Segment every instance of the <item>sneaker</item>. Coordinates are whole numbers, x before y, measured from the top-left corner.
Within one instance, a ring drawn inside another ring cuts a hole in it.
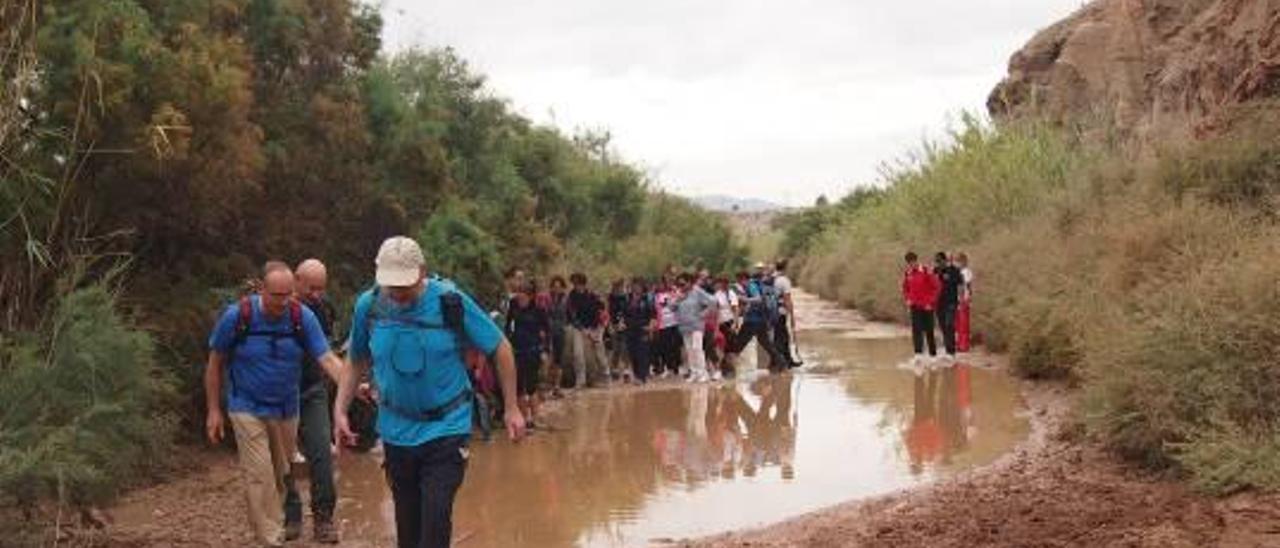
[[[293,541],[299,539],[302,535],[302,523],[299,521],[286,521],[284,529],[284,542]]]
[[[323,544],[336,544],[340,541],[337,529],[331,519],[325,520],[317,519],[314,524],[313,535],[314,541]]]
[[[720,381],[722,377],[720,372],[717,370],[713,370],[710,374],[710,380],[714,382]]]

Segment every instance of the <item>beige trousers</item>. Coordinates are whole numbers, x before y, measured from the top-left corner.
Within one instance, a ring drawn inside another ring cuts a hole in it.
[[[238,450],[240,472],[245,485],[249,521],[256,538],[268,546],[279,546],[284,542],[283,515],[283,504],[286,491],[286,481],[292,481],[289,474],[291,463],[290,458],[295,453],[298,419],[269,419],[257,417],[246,413],[231,413],[230,418],[235,433]]]

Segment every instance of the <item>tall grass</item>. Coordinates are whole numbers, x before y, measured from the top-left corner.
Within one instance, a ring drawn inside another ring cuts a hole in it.
[[[822,236],[803,262],[802,283],[880,319],[904,319],[899,286],[902,253],[910,248],[924,255],[940,250],[967,251],[977,273],[974,326],[992,349],[1009,353],[1015,371],[1030,377],[1065,377],[1081,384],[1086,396],[1085,413],[1090,431],[1120,454],[1154,467],[1171,467],[1186,473],[1196,486],[1215,493],[1249,487],[1280,488],[1280,322],[1275,321],[1280,305],[1280,232],[1275,223],[1276,190],[1280,187],[1280,144],[1275,132],[1241,131],[1214,141],[1147,153],[1144,159],[1092,133],[1029,123],[996,128],[969,118],[947,143],[928,145],[912,160],[890,171],[882,198],[848,213]]]

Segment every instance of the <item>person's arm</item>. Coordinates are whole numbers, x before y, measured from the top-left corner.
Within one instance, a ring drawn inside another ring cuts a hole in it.
[[[324,326],[320,324],[319,319],[308,307],[303,307],[302,325],[306,352],[315,358],[317,363],[323,370],[335,383],[339,382],[343,363],[330,348],[327,335],[324,330]]]
[[[367,318],[373,299],[371,293],[366,293],[358,298],[353,311],[349,338],[350,344],[348,350],[347,363],[345,367],[337,368],[337,392],[333,409],[333,438],[339,447],[356,443],[356,435],[351,431],[348,419],[348,409],[360,380],[371,365],[370,339]]]
[[[209,354],[203,380],[205,390],[207,411],[206,422],[206,433],[210,443],[217,444],[223,439],[225,431],[225,418],[222,408],[222,385],[223,375],[236,342],[236,326],[239,320],[239,308],[231,305],[222,314],[209,339]]]
[[[339,447],[354,444],[357,440],[357,435],[351,431],[348,419],[348,410],[357,387],[358,381],[369,368],[370,362],[368,358],[349,359],[347,367],[338,368],[337,392],[333,412],[333,420],[334,428],[333,437]]]
[[[901,290],[903,301],[908,308],[911,306],[909,289],[910,269],[903,274],[901,285]]]
[[[497,366],[499,381],[504,402],[506,427],[511,441],[518,441],[524,436],[525,426],[523,414],[520,410],[517,395],[517,376],[513,350],[509,342],[504,339],[499,343],[493,357]]]
[[[213,444],[219,444],[223,438],[225,430],[224,424],[225,420],[221,407],[222,383],[223,370],[226,362],[226,356],[215,350],[209,353],[207,365],[204,374],[204,384],[207,410],[206,423],[206,434],[209,441]]]

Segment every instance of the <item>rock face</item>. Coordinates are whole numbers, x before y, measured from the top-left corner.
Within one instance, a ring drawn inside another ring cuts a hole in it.
[[[1110,122],[1144,143],[1173,138],[1202,137],[1220,130],[1235,106],[1280,96],[1280,0],[1094,0],[1070,17],[1046,29],[1012,57],[1007,78],[997,86],[988,99],[988,110],[997,119],[1033,114],[1061,121],[1093,116]]]

